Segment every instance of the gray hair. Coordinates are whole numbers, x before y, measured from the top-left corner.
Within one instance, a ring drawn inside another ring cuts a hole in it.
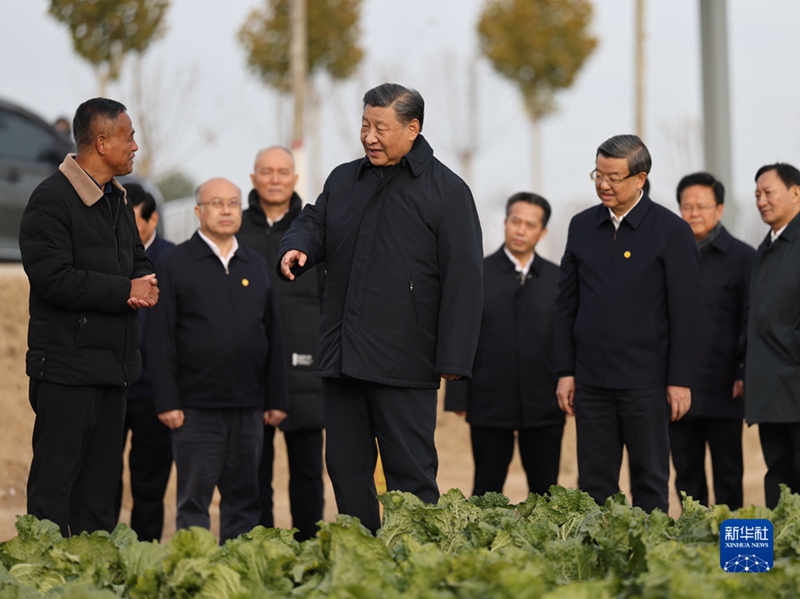
[[[384,107],[393,107],[399,121],[405,126],[414,119],[418,120],[420,127],[420,131],[422,131],[424,116],[424,100],[418,91],[393,83],[385,83],[367,91],[363,98],[363,106]]]
[[[625,134],[612,137],[605,141],[598,147],[596,155],[601,155],[607,158],[626,159],[630,176],[642,172],[649,174],[652,164],[652,160],[649,152],[646,146],[638,136],[630,134]]]
[[[294,167],[294,156],[291,150],[284,146],[278,145],[273,145],[259,150],[256,156],[254,163],[258,164],[258,161],[262,155],[274,149],[281,150],[287,154],[292,161]]]

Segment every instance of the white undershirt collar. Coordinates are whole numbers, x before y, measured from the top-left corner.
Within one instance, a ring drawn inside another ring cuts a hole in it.
[[[771,237],[770,242],[773,244],[776,240],[788,226],[789,223],[788,223],[782,227],[778,230],[777,231],[773,230],[770,230],[770,235]]]
[[[229,273],[229,264],[232,258],[239,247],[238,241],[234,235],[230,252],[227,256],[223,256],[218,246],[212,240],[202,233],[202,231],[198,229],[198,234],[203,241],[208,245],[213,252],[220,260],[224,267],[226,274]]]
[[[532,253],[527,263],[523,267],[520,262],[508,249],[504,244],[503,249],[506,255],[514,265],[516,271],[519,275],[522,282],[526,278],[530,270],[532,264],[534,260],[535,253]]]
[[[639,196],[634,204],[621,216],[617,217],[610,207],[608,208],[611,220],[614,227],[617,231],[623,220],[636,206],[643,197],[643,190],[640,190]]]

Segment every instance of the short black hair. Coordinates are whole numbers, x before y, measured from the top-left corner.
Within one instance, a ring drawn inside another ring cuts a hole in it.
[[[128,197],[133,207],[142,206],[140,210],[141,216],[145,221],[149,221],[157,207],[155,199],[152,194],[148,192],[140,185],[136,183],[126,183],[124,186]]]
[[[697,185],[707,187],[712,189],[715,197],[716,206],[724,204],[724,198],[725,192],[724,185],[711,174],[707,172],[697,172],[685,176],[681,179],[677,187],[676,196],[678,204],[680,205],[681,195],[686,188]]]
[[[648,149],[638,136],[629,134],[615,136],[608,139],[600,145],[597,149],[596,155],[602,155],[607,158],[626,159],[629,171],[628,175],[633,175],[643,172],[649,175],[652,165],[652,160]]]
[[[768,171],[775,170],[778,176],[787,188],[791,188],[793,186],[800,186],[800,171],[793,166],[787,163],[778,162],[773,164],[765,165],[758,169],[755,178],[756,183],[761,175]]]
[[[422,131],[424,116],[424,100],[418,91],[393,83],[385,83],[367,91],[363,98],[363,106],[384,107],[393,107],[399,121],[405,126],[414,119],[418,120],[420,127],[420,131]]]
[[[82,103],[78,108],[74,116],[72,128],[78,150],[90,147],[98,134],[98,126],[108,121],[114,121],[127,109],[122,103],[108,98],[93,98]]]
[[[511,207],[518,202],[525,202],[542,208],[543,212],[542,226],[546,227],[549,221],[551,214],[551,207],[548,201],[541,196],[530,192],[517,192],[510,197],[506,204],[506,218],[510,213]]]

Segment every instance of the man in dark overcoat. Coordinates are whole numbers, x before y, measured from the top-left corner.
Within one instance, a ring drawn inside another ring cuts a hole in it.
[[[756,174],[756,204],[762,219],[771,229],[758,248],[751,284],[748,318],[745,376],[745,416],[748,424],[758,424],[762,449],[767,468],[764,480],[766,506],[773,509],[778,503],[781,484],[785,484],[795,493],[800,491],[800,219],[800,171],[790,164],[777,163],[761,167]]]
[[[306,206],[284,237],[279,250],[281,274],[291,280],[322,260],[326,264],[317,373],[323,380],[326,434],[326,461],[340,512],[356,516],[371,531],[381,526],[373,476],[379,447],[388,489],[412,492],[426,502],[436,502],[439,496],[436,480],[438,461],[434,440],[437,392],[441,379],[470,377],[479,331],[482,300],[482,248],[480,223],[469,186],[433,156],[433,150],[421,134],[425,105],[420,93],[396,84],[383,84],[365,93],[360,137],[366,157],[335,168],[315,204]]]
[[[669,505],[669,422],[681,419],[690,408],[694,368],[700,289],[697,248],[689,225],[672,212],[653,202],[643,190],[652,162],[645,144],[635,135],[622,135],[610,138],[598,147],[592,178],[601,204],[580,213],[571,219],[566,250],[562,260],[555,321],[555,362],[559,380],[557,394],[562,410],[576,417],[579,486],[601,504],[618,492],[623,446],[628,449],[632,503],[648,512],[658,508],[667,513]]]
[[[536,194],[521,192],[511,196],[506,205],[505,241],[502,247],[484,260],[484,302],[479,341],[471,381],[449,381],[446,386],[445,409],[465,415],[470,425],[471,442],[475,468],[473,495],[482,495],[489,491],[502,493],[516,439],[530,492],[544,495],[557,481],[565,416],[559,407],[555,394],[557,381],[553,359],[553,316],[560,268],[534,251],[545,234],[552,209],[547,200]]]
[[[685,417],[670,424],[671,455],[676,472],[675,487],[704,505],[709,506],[708,484],[706,477],[706,444],[711,456],[715,502],[737,510],[743,503],[743,485],[742,427],[744,414],[743,363],[740,340],[745,320],[750,278],[755,252],[750,246],[734,238],[721,223],[724,207],[724,185],[711,174],[700,171],[683,177],[677,188],[677,197],[682,218],[691,226],[699,252],[699,269],[702,282],[701,304],[698,326],[697,357],[695,380],[692,386],[692,405]]]

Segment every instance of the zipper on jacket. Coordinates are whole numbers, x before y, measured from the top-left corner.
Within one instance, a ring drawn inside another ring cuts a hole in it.
[[[414,318],[415,325],[419,326],[418,325],[418,320],[416,303],[414,291],[414,286],[413,277],[409,271],[409,288],[412,306]]]
[[[110,202],[109,207],[112,215],[112,227],[114,235],[116,256],[120,267],[120,271],[122,270],[122,266],[119,253],[119,243],[117,233],[117,222],[120,209],[120,203],[121,201],[119,197],[117,197],[117,209],[115,213],[111,208]]]

